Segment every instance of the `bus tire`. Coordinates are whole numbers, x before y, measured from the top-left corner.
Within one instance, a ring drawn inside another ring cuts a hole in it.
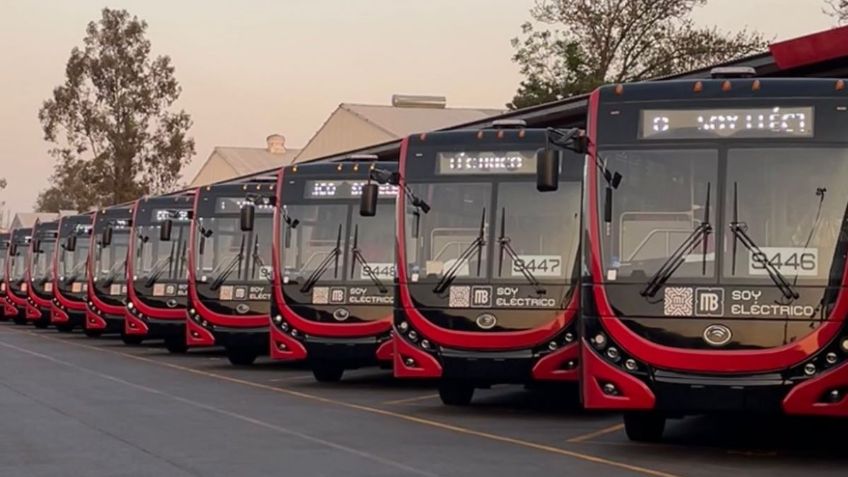
[[[34,327],[38,329],[47,329],[49,326],[49,321],[47,320],[37,320],[33,322]]]
[[[340,366],[326,363],[317,363],[312,366],[312,371],[316,381],[324,383],[336,382],[340,381],[344,372],[344,368]]]
[[[143,342],[144,338],[143,336],[139,336],[122,334],[121,337],[124,344],[129,345],[139,345]]]
[[[60,325],[56,325],[57,332],[58,331],[64,333],[69,333],[73,331],[74,326],[72,325],[67,324],[64,324]]]
[[[100,337],[102,335],[102,331],[101,330],[93,329],[86,329],[85,328],[84,333],[87,337],[94,338]]]
[[[169,353],[174,354],[183,354],[187,352],[188,346],[182,336],[175,337],[169,337],[164,339],[165,346]]]
[[[258,356],[256,352],[246,348],[238,348],[235,347],[231,348],[227,348],[226,351],[227,357],[231,364],[237,366],[249,366],[253,364]]]
[[[443,404],[451,406],[468,406],[471,402],[475,389],[473,386],[466,384],[455,382],[442,382],[439,384],[438,393]]]
[[[657,442],[661,440],[663,435],[666,421],[666,417],[657,413],[644,412],[646,413],[628,413],[624,415],[624,424],[626,434],[631,441],[638,442]]]
[[[27,321],[25,317],[21,317],[19,316],[14,318],[13,319],[13,323],[17,325],[26,325],[27,323]]]

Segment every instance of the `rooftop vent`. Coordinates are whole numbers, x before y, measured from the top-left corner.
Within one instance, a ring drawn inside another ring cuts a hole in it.
[[[739,66],[741,67],[719,67],[713,68],[710,72],[711,78],[717,79],[738,78],[750,78],[756,76],[756,70],[751,67]]]
[[[446,105],[446,97],[442,96],[410,95],[396,94],[392,96],[392,106],[401,108],[420,108],[445,109]]]
[[[266,137],[267,150],[269,153],[276,154],[284,154],[286,150],[285,144],[286,140],[284,136],[279,134],[273,134]]]

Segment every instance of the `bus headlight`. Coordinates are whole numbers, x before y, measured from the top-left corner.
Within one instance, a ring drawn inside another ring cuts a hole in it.
[[[803,367],[804,372],[807,376],[811,376],[815,374],[817,370],[816,365],[812,363],[808,363]]]

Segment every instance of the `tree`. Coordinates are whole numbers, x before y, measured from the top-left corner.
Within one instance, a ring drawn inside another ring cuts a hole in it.
[[[837,19],[840,24],[848,23],[848,0],[827,0],[826,5],[825,13]]]
[[[146,37],[147,23],[125,11],[105,8],[99,21],[88,24],[82,47],[73,49],[67,63],[65,82],[54,89],[51,97],[44,102],[38,114],[46,140],[54,145],[49,151],[57,161],[50,187],[40,194],[37,203],[38,210],[55,211],[59,208],[86,210],[99,206],[127,202],[145,194],[166,192],[178,184],[180,168],[188,164],[194,152],[194,140],[186,135],[193,122],[184,110],[170,111],[182,92],[174,74],[174,68],[168,56],[151,57],[151,43]]]
[[[515,51],[513,58],[524,77],[513,100],[507,107],[516,109],[587,92],[604,83],[636,81],[677,73],[713,64],[762,50],[767,45],[761,35],[743,30],[735,34],[727,34],[716,29],[696,27],[689,17],[695,7],[705,4],[707,0],[537,0],[530,13],[534,21],[522,24],[522,37],[511,40]],[[553,29],[539,28],[549,24]]]

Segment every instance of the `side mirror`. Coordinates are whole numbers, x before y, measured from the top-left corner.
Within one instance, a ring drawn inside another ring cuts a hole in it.
[[[541,149],[537,154],[537,168],[536,172],[537,180],[537,190],[541,192],[557,191],[559,184],[559,176],[561,157],[561,151],[549,148]]]
[[[241,231],[252,231],[254,227],[255,213],[255,205],[248,203],[243,205],[240,211],[240,225]]]
[[[289,226],[285,228],[284,239],[284,248],[289,248],[291,247],[292,237],[292,228]]]
[[[32,244],[32,249],[34,253],[41,253],[40,248],[41,243],[41,239],[38,238],[34,238]]]
[[[416,239],[419,238],[420,230],[420,219],[421,215],[419,211],[416,209],[413,213],[414,219],[412,230],[412,237]]]
[[[173,224],[173,222],[170,218],[160,223],[159,236],[160,241],[170,241]]]
[[[101,246],[104,247],[111,245],[112,239],[113,231],[111,226],[107,226],[103,231],[101,237]]]
[[[604,220],[607,224],[612,222],[613,208],[612,204],[613,194],[613,190],[611,186],[607,186],[605,190],[604,213]]]
[[[363,186],[360,202],[360,216],[367,217],[372,217],[376,215],[376,212],[379,194],[379,184],[369,182]]]
[[[9,252],[11,256],[13,256],[17,255],[17,248],[18,248],[16,243],[11,243],[9,247]]]
[[[76,247],[77,238],[76,235],[71,235],[66,238],[65,245],[65,250],[71,252],[75,251]]]

